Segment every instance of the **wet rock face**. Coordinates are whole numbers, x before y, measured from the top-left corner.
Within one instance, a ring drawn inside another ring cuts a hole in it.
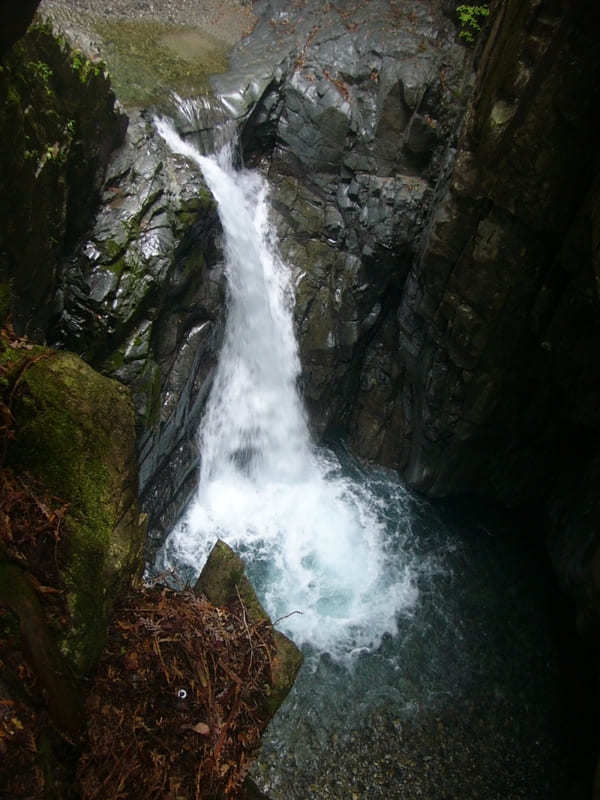
[[[594,7],[582,1],[566,12],[513,0],[498,8],[488,43],[480,55],[477,83],[458,142],[458,133],[471,88],[470,55],[456,40],[455,30],[435,3],[372,0],[346,10],[305,0],[294,4],[256,2],[257,26],[234,50],[230,73],[213,78],[214,89],[240,124],[244,158],[269,172],[273,212],[283,255],[294,271],[304,393],[317,435],[345,436],[360,455],[398,468],[411,484],[434,495],[477,489],[510,504],[553,496],[552,513],[564,522],[579,491],[566,476],[588,468],[597,436],[597,210],[598,185],[590,164],[597,106],[593,53]],[[142,488],[158,537],[168,530],[194,485],[198,456],[191,432],[198,424],[220,340],[224,296],[215,208],[200,178],[158,141],[149,116],[132,112],[127,141],[112,162],[102,189],[102,205],[93,229],[72,252],[56,306],[62,315],[51,336],[133,388],[138,422]],[[571,573],[582,567],[577,555]]]
[[[594,46],[600,21],[597,5],[580,1],[561,11],[546,1],[535,6],[515,0],[497,7],[495,23],[481,57],[476,87],[449,178],[439,186],[416,258],[401,289],[398,302],[368,347],[362,367],[359,392],[347,428],[351,441],[362,454],[398,467],[412,485],[434,496],[476,490],[510,505],[537,503],[550,517],[550,552],[563,585],[579,599],[581,624],[589,629],[598,628],[598,522],[600,515],[597,496],[600,375],[597,356],[600,341],[598,275],[598,216],[600,189],[594,143],[599,119]]]
[[[133,393],[140,448],[140,480],[151,510],[169,503],[184,485],[191,485],[198,455],[191,439],[199,417],[219,341],[223,294],[217,242],[218,228],[214,204],[200,177],[181,160],[172,156],[155,132],[151,117],[132,112],[129,120],[115,109],[114,96],[101,63],[72,48],[67,40],[43,23],[35,25],[6,57],[0,77],[0,96],[4,98],[0,127],[5,142],[0,205],[0,315],[10,314],[18,329],[78,353],[103,372],[129,385]],[[147,484],[165,460],[169,466],[156,488]]]
[[[240,115],[251,108],[243,135],[247,155],[272,154],[265,164],[272,182],[274,214],[284,256],[296,273],[296,313],[303,367],[303,389],[317,433],[345,436],[359,454],[399,469],[411,485],[436,496],[476,490],[510,505],[538,502],[551,517],[551,551],[564,585],[581,600],[583,625],[597,626],[597,503],[599,376],[598,212],[600,184],[594,155],[599,108],[594,49],[600,22],[596,4],[582,0],[565,7],[512,0],[493,7],[488,41],[479,54],[476,84],[458,141],[454,141],[469,80],[451,33],[432,5],[412,4],[400,14],[394,4],[372,3],[332,14],[305,3],[296,17],[272,6],[254,33],[254,79],[237,92],[231,80],[218,83]],[[266,70],[257,45],[278,42],[279,69]],[[242,46],[233,67],[241,72],[246,55]]]
[[[390,312],[409,265],[461,105],[464,50],[452,43],[453,27],[429,5],[418,2],[403,11],[386,1],[366,3],[349,13],[308,1],[291,14],[286,5],[255,4],[254,11],[262,16],[257,27],[235,50],[230,74],[214,77],[215,91],[241,124],[244,158],[265,165],[273,185],[273,206],[283,254],[294,270],[297,288],[297,316],[304,369],[304,390],[317,433],[345,422],[359,387],[359,371],[368,343]],[[131,111],[127,139],[109,165],[102,191],[102,202],[93,229],[74,250],[66,268],[60,318],[52,332],[53,341],[83,354],[90,363],[132,387],[138,423],[141,489],[157,541],[170,529],[196,482],[198,456],[192,433],[198,424],[220,342],[224,297],[215,207],[198,173],[169,151],[156,134],[150,116]]]
[[[258,84],[267,86],[245,125],[243,141],[246,154],[252,159],[270,149],[269,176],[273,185],[273,207],[283,255],[295,271],[297,290],[296,314],[303,367],[304,393],[318,434],[345,426],[360,389],[360,371],[369,343],[395,303],[411,264],[438,178],[454,136],[468,84],[464,49],[454,43],[454,29],[433,4],[415,2],[401,8],[392,2],[369,2],[344,11],[307,2],[294,14],[271,9],[252,35],[255,62],[270,36],[282,48],[280,69],[271,70],[271,84],[260,65],[253,64]],[[239,104],[245,93],[217,80],[216,87]],[[238,50],[235,68],[241,73],[245,53]],[[283,56],[285,43],[291,50]]]
[[[450,178],[433,206],[420,253],[407,278],[394,317],[394,353],[378,340],[403,378],[392,406],[403,414],[402,437],[392,461],[414,485],[435,495],[477,489],[513,505],[536,497],[544,503],[566,474],[581,472],[598,428],[597,402],[598,368],[593,358],[599,342],[595,208],[598,202],[598,183],[589,159],[597,118],[597,87],[592,86],[593,35],[597,13],[583,4],[569,13],[554,13],[543,3],[535,10],[514,1],[503,10],[482,57],[477,86]],[[358,400],[353,426],[361,436],[361,418],[372,421],[372,404],[368,390]],[[378,457],[378,443],[366,441],[362,452]]]
[[[186,486],[191,485],[198,456],[191,439],[205,399],[219,342],[224,298],[220,256],[216,240],[219,230],[214,202],[197,171],[190,169],[183,158],[172,155],[155,131],[151,118],[132,113],[125,143],[115,155],[106,174],[101,206],[93,229],[76,250],[66,271],[62,314],[53,334],[61,345],[78,352],[105,373],[127,384],[132,390],[139,432],[140,482],[150,515],[170,502]],[[164,465],[158,484],[152,481]]]

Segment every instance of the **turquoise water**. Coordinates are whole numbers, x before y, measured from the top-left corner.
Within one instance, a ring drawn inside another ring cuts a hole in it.
[[[409,613],[397,615],[397,631],[383,635],[380,646],[343,663],[309,646],[304,647],[306,660],[293,691],[268,730],[255,777],[272,798],[368,797],[445,799],[565,798],[566,769],[561,738],[560,678],[552,622],[548,612],[549,593],[554,590],[533,545],[527,545],[526,532],[488,510],[460,512],[447,505],[434,505],[406,493],[402,505],[396,505],[397,482],[383,471],[362,471],[364,483],[386,501],[392,530],[400,523],[392,518],[398,513],[410,535],[401,542],[415,563],[427,564],[417,577],[418,599]],[[357,479],[362,470],[346,458],[346,465]],[[261,568],[252,571],[260,592]]]

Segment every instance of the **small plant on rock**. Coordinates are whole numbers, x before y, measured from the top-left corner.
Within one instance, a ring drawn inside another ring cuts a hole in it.
[[[459,5],[456,9],[461,29],[459,35],[464,41],[470,44],[473,43],[477,34],[480,30],[483,19],[489,15],[489,7],[486,5]]]

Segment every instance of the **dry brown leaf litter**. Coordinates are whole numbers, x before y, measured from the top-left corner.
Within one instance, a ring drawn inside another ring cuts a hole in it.
[[[271,684],[271,663],[275,650],[268,621],[250,622],[240,596],[229,609],[218,608],[192,593],[154,587],[135,592],[126,602],[114,623],[87,702],[87,734],[82,744],[73,796],[85,798],[188,800],[239,797],[267,718],[263,702]],[[14,436],[13,402],[26,391],[26,370],[41,357],[32,353],[16,369],[0,364],[0,555],[28,571],[52,626],[69,623],[59,572],[64,518],[69,507],[29,475],[17,474],[3,465],[8,443]],[[12,612],[0,605],[0,797],[37,799],[46,796],[48,776],[44,761],[44,741],[53,740],[56,753],[67,745],[52,725],[36,674],[22,648],[18,623]],[[8,328],[0,330],[1,345],[16,350],[31,350],[31,345]],[[76,754],[71,750],[66,756],[71,763]]]
[[[271,661],[275,650],[268,621],[249,623],[241,598],[230,609],[218,608],[191,593],[156,587],[143,590],[130,599],[113,625],[88,704],[88,743],[77,771],[85,800],[100,798],[159,800],[237,798],[259,744],[265,721],[264,698],[271,684]]]

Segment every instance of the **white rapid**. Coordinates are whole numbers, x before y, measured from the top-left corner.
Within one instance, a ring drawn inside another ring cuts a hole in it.
[[[200,168],[217,202],[223,229],[229,297],[224,342],[205,415],[198,434],[202,460],[201,477],[197,492],[183,519],[170,534],[159,558],[159,567],[199,572],[217,536],[225,540],[243,556],[264,603],[273,620],[298,610],[279,625],[298,642],[341,658],[378,646],[384,632],[395,632],[397,615],[410,610],[417,598],[415,575],[402,551],[398,529],[390,531],[386,521],[386,506],[363,484],[344,476],[338,460],[329,452],[317,450],[312,443],[297,386],[300,365],[293,327],[293,295],[290,273],[278,255],[273,231],[269,223],[266,181],[255,172],[232,170],[230,149],[224,148],[217,157],[205,157],[180,137],[167,120],[155,120],[159,132],[172,149]],[[402,501],[397,487],[395,504]]]

